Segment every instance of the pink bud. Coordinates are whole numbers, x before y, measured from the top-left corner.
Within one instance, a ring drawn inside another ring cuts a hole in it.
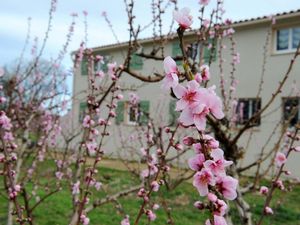
[[[192,146],[195,142],[193,137],[184,137],[183,140],[183,144],[187,145],[188,146]]]
[[[272,208],[271,208],[267,206],[267,208],[266,206],[264,210],[267,215],[269,215],[273,214],[273,212]]]
[[[168,127],[167,127],[163,130],[167,133],[170,133],[171,129]]]
[[[117,114],[113,111],[110,111],[109,114],[111,117],[115,117],[116,115]]]
[[[176,150],[181,151],[183,150],[183,146],[179,143],[178,142],[175,146]]]
[[[117,97],[117,99],[121,100],[122,98],[123,100],[123,95],[122,94],[118,94]]]
[[[218,198],[217,197],[216,195],[212,193],[208,193],[207,198],[208,196],[208,200],[212,202],[216,202]]]
[[[155,193],[156,192],[158,191],[160,186],[157,181],[153,181],[151,184],[152,189]]]
[[[198,201],[197,200],[194,204],[194,207],[199,208],[197,209],[201,210],[205,208],[205,206],[202,202]]]
[[[268,189],[266,186],[261,186],[260,191],[259,190],[260,194],[265,195],[267,194],[269,190]]]

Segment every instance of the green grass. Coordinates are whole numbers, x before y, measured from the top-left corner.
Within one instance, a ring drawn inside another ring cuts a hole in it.
[[[153,200],[160,205],[160,194],[166,199],[171,210],[171,214],[175,224],[184,225],[192,225],[203,224],[208,216],[193,207],[193,203],[200,198],[198,193],[190,183],[183,183],[170,193],[163,186],[159,193],[154,193]],[[64,184],[64,188],[59,192],[51,196],[36,209],[33,214],[36,224],[41,225],[59,225],[68,224],[72,211],[72,204],[71,200],[70,187]],[[280,193],[280,191],[276,191],[271,205],[276,215],[270,216],[265,218],[264,224],[281,225],[300,225],[300,185],[293,187],[293,191]],[[129,187],[138,184],[138,180],[132,177],[128,172],[115,170],[106,168],[99,168],[98,178],[104,185],[104,189],[98,192],[94,191],[91,197],[91,201],[96,198],[104,197],[105,193],[112,194]],[[91,218],[91,224],[102,225],[119,224],[124,216],[116,210],[116,204],[110,203],[95,209],[87,215]],[[142,201],[138,199],[133,195],[129,195],[119,200],[125,213],[130,215],[131,221],[133,221],[138,211]],[[55,164],[48,162],[39,169],[41,180],[39,186],[46,186],[52,189],[56,184],[49,178],[53,170]],[[254,219],[258,218],[262,210],[264,199],[256,193],[252,193],[245,196],[246,200],[250,203]],[[6,217],[7,201],[0,195],[0,225],[5,224]],[[166,224],[167,217],[162,207],[156,211],[157,219],[153,224],[161,225]],[[231,210],[234,220],[234,224],[240,224],[235,208],[232,205]],[[46,194],[45,190],[37,188],[37,192],[40,197]],[[33,184],[29,182],[25,189],[33,190]],[[147,219],[143,216],[140,224],[147,224]],[[36,200],[32,199],[30,205],[34,204]]]

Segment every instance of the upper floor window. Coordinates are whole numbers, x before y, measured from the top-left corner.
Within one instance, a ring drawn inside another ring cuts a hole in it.
[[[95,61],[94,64],[94,72],[98,72],[101,71],[105,73],[108,71],[108,64],[112,59],[113,58],[109,55],[105,55],[104,54],[103,59],[102,61]]]
[[[297,49],[300,39],[300,27],[291,27],[293,28],[288,28],[278,29],[276,32],[276,44],[275,48],[277,52],[289,52],[294,50]]]
[[[298,97],[286,97],[288,98],[283,98],[283,117],[284,121],[288,122],[290,127],[296,125],[297,123],[300,119],[300,112],[299,108],[300,98]]]
[[[238,104],[236,109],[237,119],[237,123],[239,124],[243,124],[247,122],[253,115],[261,109],[261,99],[259,98],[242,98],[238,100]],[[258,126],[260,125],[260,115],[251,125]]]

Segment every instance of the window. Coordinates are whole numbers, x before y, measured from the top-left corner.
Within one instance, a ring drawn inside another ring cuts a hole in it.
[[[237,124],[243,124],[247,122],[253,115],[261,109],[261,99],[259,98],[242,98],[238,100],[238,104],[236,109],[237,119]],[[252,125],[257,126],[261,125],[260,124],[260,117],[255,121],[254,121]]]
[[[284,121],[289,121],[289,126],[293,126],[297,124],[297,123],[300,119],[299,105],[300,99],[299,97],[289,97],[287,98],[283,98],[283,117]]]
[[[276,45],[275,48],[277,52],[288,52],[292,51],[296,49],[299,43],[300,39],[300,27],[295,27],[291,28],[287,28],[276,30],[276,42],[275,40]]]
[[[108,70],[108,66],[107,66],[110,61],[111,61],[112,57],[108,55],[104,55],[106,56],[103,56],[103,62],[99,61],[96,62],[95,60],[94,67],[94,72],[104,71],[102,72],[106,73]]]
[[[176,104],[177,100],[173,99],[171,99],[169,103],[169,126],[175,126],[178,118],[179,118],[180,114],[180,112],[176,111],[175,112]]]
[[[205,46],[204,50],[204,54],[203,57],[204,61],[206,64],[210,62],[210,61],[212,62],[216,61],[217,51],[217,40],[215,39],[209,39],[208,44],[208,45],[212,47],[209,48],[208,46]]]
[[[134,70],[141,70],[143,67],[143,61],[142,57],[139,56],[135,54],[134,53],[131,57],[130,64],[130,68],[132,68]]]
[[[150,102],[148,101],[140,101],[138,105],[139,106],[133,106],[128,102],[130,101],[119,101],[117,105],[116,112],[116,124],[119,124],[124,123],[128,125],[134,125],[138,124],[145,125],[148,123],[149,110],[150,106]]]

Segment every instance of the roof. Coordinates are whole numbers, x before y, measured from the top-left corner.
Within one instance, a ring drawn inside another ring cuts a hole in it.
[[[242,20],[234,21],[232,25],[233,28],[248,26],[257,24],[262,23],[269,22],[270,20],[270,15],[268,16],[264,16],[256,17]],[[300,16],[300,9],[296,9],[298,10],[293,10],[272,15],[276,19],[282,19],[291,17],[296,16]],[[110,44],[106,45],[98,46],[93,48],[95,51],[100,50],[108,50],[119,47],[126,47],[128,43],[128,41],[124,41],[124,42]],[[152,37],[146,37],[148,38],[144,38],[138,39],[140,40],[141,44],[150,42],[154,41]],[[194,30],[187,32],[187,35],[191,35],[194,34]]]

